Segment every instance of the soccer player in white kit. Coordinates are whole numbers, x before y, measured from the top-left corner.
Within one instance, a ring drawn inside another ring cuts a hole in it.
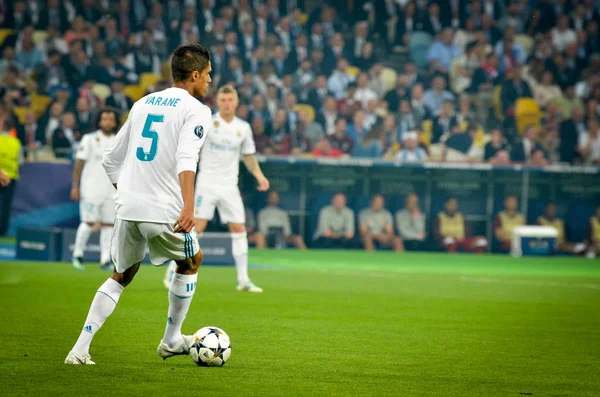
[[[232,239],[232,252],[237,272],[237,290],[259,293],[264,291],[250,280],[248,273],[248,243],[245,225],[245,211],[238,185],[239,162],[241,153],[246,168],[256,178],[259,192],[269,190],[269,181],[263,174],[255,155],[256,150],[250,125],[235,115],[239,100],[237,92],[231,85],[225,85],[218,90],[217,101],[219,112],[214,115],[212,133],[207,137],[200,156],[199,172],[196,183],[195,215],[197,232],[202,233],[206,228],[207,222],[213,218],[215,209],[218,208],[222,223],[227,223]],[[165,286],[175,269],[172,263],[165,276]]]
[[[79,338],[65,360],[66,364],[94,364],[89,354],[89,347],[93,337],[114,310],[123,290],[133,279],[139,268],[148,245],[152,264],[160,265],[174,259],[178,267],[169,288],[169,306],[165,333],[157,349],[158,355],[164,359],[174,355],[187,354],[193,341],[192,336],[181,335],[181,327],[195,292],[197,271],[203,259],[194,228],[194,184],[199,152],[206,137],[212,127],[211,111],[197,99],[203,97],[208,90],[211,68],[209,51],[198,43],[177,47],[172,56],[171,67],[174,83],[173,87],[147,95],[134,104],[125,123],[112,144],[103,155],[102,164],[115,188],[116,217],[111,247],[111,253],[115,268],[112,275],[99,288],[93,300]]]
[[[113,270],[110,255],[110,244],[115,214],[114,189],[102,165],[102,154],[112,144],[118,124],[118,116],[115,111],[108,109],[101,109],[97,116],[97,131],[84,135],[77,152],[72,180],[71,199],[80,203],[80,216],[81,222],[77,230],[73,252],[72,265],[76,270],[84,270],[83,257],[86,245],[93,231],[100,231],[100,260],[101,268],[105,270]]]

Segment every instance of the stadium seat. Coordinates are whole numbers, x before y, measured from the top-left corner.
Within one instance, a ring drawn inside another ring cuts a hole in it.
[[[528,35],[523,34],[515,36],[515,41],[519,43],[523,46],[523,47],[528,57],[530,55],[534,45],[534,41],[532,37]]]
[[[36,30],[33,34],[33,39],[34,43],[38,46],[45,40],[46,40],[47,36],[48,35],[46,31],[40,30]]]
[[[410,41],[409,45],[410,51],[410,58],[414,61],[418,68],[426,68],[428,64],[427,57],[427,53],[430,46],[432,42],[432,38],[430,34],[423,32],[413,32],[410,37]]]
[[[360,69],[358,67],[354,66],[348,66],[346,70],[346,73],[352,76],[356,77],[360,73]]]
[[[29,109],[27,107],[21,106],[19,106],[14,108],[14,113],[18,120],[20,124],[25,124],[25,115],[26,113]]]
[[[397,83],[397,72],[393,69],[386,67],[382,70],[380,79],[382,80],[386,92],[391,90],[395,88]]]
[[[52,98],[44,95],[32,94],[31,97],[31,102],[30,104],[31,108],[35,113],[37,117],[40,117],[46,110],[49,105],[52,101]]]
[[[91,91],[102,100],[104,101],[111,95],[111,91],[110,87],[104,84],[94,84]]]
[[[152,73],[144,73],[140,75],[139,85],[142,87],[147,90],[154,86],[155,85],[164,78],[160,75]]]
[[[2,45],[8,36],[9,36],[15,32],[11,29],[0,29],[0,45]]]
[[[124,88],[124,94],[130,98],[134,102],[140,99],[145,95],[146,91],[146,89],[138,85],[129,85]]]
[[[295,111],[298,112],[302,110],[306,111],[308,113],[310,121],[314,121],[316,114],[315,110],[311,105],[307,104],[297,104],[294,108]]]
[[[498,85],[494,87],[493,94],[493,100],[492,100],[495,117],[500,121],[503,121],[505,117],[504,117],[501,100],[502,89],[501,85]]]
[[[520,98],[516,101],[515,108],[515,117],[517,129],[521,135],[524,133],[526,127],[531,125],[540,126],[542,114],[538,104],[534,99],[530,98]]]

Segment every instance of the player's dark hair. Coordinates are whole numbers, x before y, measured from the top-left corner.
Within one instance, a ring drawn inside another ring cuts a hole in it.
[[[188,44],[177,47],[173,53],[171,61],[171,71],[174,82],[179,82],[187,80],[193,71],[197,71],[200,73],[207,68],[211,58],[209,50],[200,44]]]
[[[110,113],[114,115],[116,123],[115,127],[112,132],[115,133],[117,132],[120,126],[120,113],[117,109],[110,107],[104,107],[99,109],[96,113],[95,122],[96,129],[98,129],[101,127],[99,126],[101,118],[104,113]]]

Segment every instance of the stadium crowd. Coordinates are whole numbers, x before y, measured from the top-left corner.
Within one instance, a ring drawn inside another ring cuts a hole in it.
[[[2,58],[0,65],[3,128],[15,131],[27,152],[52,152],[57,157],[68,157],[83,135],[95,129],[92,113],[102,104],[113,106],[126,114],[133,101],[150,91],[165,88],[169,53],[180,43],[199,42],[211,49],[214,87],[233,82],[242,96],[238,115],[252,124],[259,152],[266,154],[336,157],[346,156],[396,159],[404,162],[427,161],[486,161],[495,164],[528,163],[538,166],[556,163],[600,164],[600,58],[600,2],[593,0],[464,0],[446,1],[407,0],[339,1],[304,12],[304,2],[296,0],[173,0],[29,1],[0,1],[1,46]],[[204,101],[214,105],[213,93]]]
[[[308,9],[302,0],[96,0],[0,0],[0,124],[2,132],[19,138],[27,161],[69,159],[84,134],[96,130],[95,110],[104,104],[119,110],[124,120],[133,102],[147,93],[169,87],[169,54],[180,44],[200,42],[212,51],[213,86],[204,102],[213,107],[216,89],[226,83],[235,84],[240,96],[239,117],[251,123],[258,153],[269,155],[382,158],[404,162],[442,161],[453,162],[488,162],[495,165],[524,164],[543,166],[555,163],[600,165],[600,2],[596,0],[411,0],[338,1]],[[343,211],[345,198],[339,196],[322,212],[316,237],[322,246],[353,244],[359,240],[368,250],[382,244],[400,252],[406,247],[419,247],[429,233],[441,248],[481,250],[489,243],[482,236],[472,236],[467,222],[450,214],[457,213],[458,203],[450,199],[431,232],[425,229],[425,220],[419,218],[416,195],[407,196],[407,208],[394,216],[381,212],[384,202],[375,196],[368,212],[359,214],[358,240],[354,239],[354,212]],[[251,237],[258,246],[267,244],[268,229],[282,230],[270,244],[306,247],[301,236],[293,236],[284,212],[278,210],[276,193],[270,195],[268,212],[258,215],[258,233]],[[506,243],[501,227],[508,219],[497,219],[495,235],[500,244]],[[569,245],[563,237],[563,250],[580,250],[579,241]]]

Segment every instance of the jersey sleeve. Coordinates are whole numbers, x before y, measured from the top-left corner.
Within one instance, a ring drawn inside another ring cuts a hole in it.
[[[199,102],[188,108],[183,127],[179,136],[177,151],[176,155],[177,169],[178,174],[185,171],[191,171],[195,172],[199,158],[199,153],[210,127],[212,124],[212,115],[210,109]]]
[[[135,105],[131,110],[126,121],[117,134],[112,144],[104,151],[102,158],[102,165],[112,184],[117,184],[121,171],[124,162],[127,154],[130,140],[131,128],[131,120],[133,120]]]
[[[76,159],[79,160],[87,161],[90,157],[91,146],[90,137],[89,135],[85,135],[83,136],[76,154]]]
[[[255,143],[253,139],[253,134],[251,128],[249,124],[247,124],[246,127],[246,133],[244,137],[244,139],[241,146],[241,151],[242,155],[248,155],[255,154],[256,152]]]

